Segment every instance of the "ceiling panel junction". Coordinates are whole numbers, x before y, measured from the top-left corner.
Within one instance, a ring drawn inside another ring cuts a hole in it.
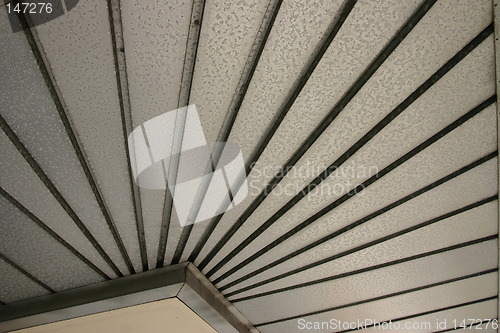
[[[92,318],[102,312],[145,304],[170,299],[183,311],[191,310],[210,332],[344,332],[360,330],[443,332],[467,328],[498,332],[498,104],[499,12],[497,0],[358,0],[291,0],[221,1],[199,0],[171,2],[65,0],[51,3],[51,11],[37,3],[39,13],[22,13],[23,1],[11,0],[0,6],[0,253],[0,331],[11,331],[79,317]],[[235,147],[235,157],[228,158],[230,147]],[[148,189],[148,180],[157,186]]]

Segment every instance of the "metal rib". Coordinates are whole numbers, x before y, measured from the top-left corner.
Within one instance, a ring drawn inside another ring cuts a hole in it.
[[[402,321],[431,314],[441,312],[458,308],[468,306],[485,302],[493,300],[497,300],[498,296],[491,296],[485,298],[479,299],[472,301],[462,303],[449,306],[432,310],[419,313],[402,317],[397,318],[381,322],[381,324],[385,323]],[[355,331],[362,329],[375,327],[377,325],[373,324],[372,325],[368,325],[364,327],[359,327],[355,329],[350,329],[338,332],[336,333],[343,333]]]
[[[44,172],[40,166],[31,155],[27,149],[20,140],[1,115],[0,116],[0,127],[5,133],[33,170],[51,193],[87,239],[98,252],[106,262],[118,276],[124,276],[95,238],[80,219],[52,182]]]
[[[264,18],[249,55],[238,85],[234,93],[230,106],[218,135],[217,142],[226,142],[228,138],[240,109],[249,86],[267,41],[269,35],[283,0],[271,0],[266,12]],[[192,210],[191,219],[195,220],[205,196],[213,175],[212,171],[219,162],[222,151],[217,145],[211,153],[210,161],[206,168],[208,176],[204,179],[202,184],[198,190],[197,199],[195,202],[196,207]],[[189,257],[188,261],[193,262],[217,225],[223,215],[220,215],[213,218],[208,224]],[[192,225],[182,233],[180,241],[181,247],[179,250],[182,254],[189,238],[192,229]],[[232,195],[230,192],[230,201],[232,201]]]

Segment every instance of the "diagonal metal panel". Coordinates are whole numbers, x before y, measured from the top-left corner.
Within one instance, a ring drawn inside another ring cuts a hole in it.
[[[308,281],[327,276],[339,268],[337,260],[348,254],[347,250],[351,249],[360,243],[353,243],[352,236],[357,235],[361,241],[368,236],[364,233],[357,233],[356,229],[337,240],[333,239],[314,250],[307,251],[284,264],[275,267],[261,276],[256,276],[252,281],[263,281],[258,284],[267,284],[275,280],[274,288]],[[497,160],[490,160],[438,187],[427,195],[423,195],[415,206],[409,205],[402,214],[409,213],[420,215],[419,211],[429,209],[428,217],[432,218],[437,215],[449,212],[475,202],[480,198],[489,197],[497,193],[494,184],[482,176],[484,172],[492,172]],[[366,255],[374,257],[368,261],[374,263],[381,263],[391,258],[396,259],[404,253],[408,255],[414,254],[397,238],[388,242],[379,244],[373,247],[362,250],[359,255]],[[485,227],[493,228],[493,222],[498,216],[496,212],[492,211],[490,206],[490,210],[482,211],[479,216],[484,217]],[[477,211],[463,215],[458,215],[452,219],[472,223],[476,220],[469,220]],[[397,215],[387,220],[400,225],[401,215]],[[467,241],[468,234],[461,234],[460,229],[456,229],[457,237]],[[442,241],[442,237],[448,233],[436,234],[436,246]],[[452,197],[447,194],[458,192],[465,193],[461,198]],[[399,244],[400,248],[398,252],[391,251],[391,244]],[[363,261],[350,260],[356,267],[361,268],[358,264],[367,264]],[[382,251],[384,256],[372,256],[373,251]],[[402,219],[406,225],[414,225],[411,219]],[[349,263],[349,256],[339,261],[343,263]],[[433,228],[429,226],[420,230],[417,234]],[[382,223],[385,219],[378,219],[377,223]],[[411,233],[402,238],[413,237]],[[267,290],[273,286],[262,289]]]
[[[0,270],[3,274],[0,274],[0,299],[5,303],[10,303],[47,294],[49,292],[41,287],[3,260],[0,260]]]
[[[83,229],[88,228],[99,240],[107,250],[99,249],[104,258],[109,255],[126,272],[126,267],[108,228],[78,160],[55,107],[44,80],[38,69],[27,42],[22,35],[14,35],[8,30],[6,14],[2,13],[1,23],[4,28],[0,39],[4,45],[1,66],[3,88],[1,99],[3,105],[2,112],[2,129],[8,134],[10,139],[16,141],[16,147],[22,151],[24,157],[30,160],[30,164],[56,197],[86,235],[91,238],[89,233]],[[122,274],[111,260],[106,258],[117,274]],[[29,111],[29,118],[25,115]],[[79,220],[84,220],[86,224]]]
[[[278,184],[291,167],[295,165],[302,155],[342,110],[349,101],[365,83],[396,47],[399,43],[432,5],[433,1],[425,1],[422,5],[387,45],[377,56],[340,100],[335,105],[313,131],[309,133],[307,138],[287,161],[283,167],[266,186],[252,203],[231,227],[228,231],[200,264],[202,270],[207,265],[214,256],[225,244],[265,198],[270,191]],[[242,243],[238,245],[241,249],[245,244]]]
[[[334,205],[334,203],[341,200],[345,195],[340,196],[328,191],[328,186],[322,193],[322,198],[332,196],[332,208],[323,208],[326,212],[310,213],[311,217],[307,219],[308,207],[299,206],[294,207],[295,211],[299,209],[306,210],[303,218],[301,211],[297,215],[305,220],[298,225],[288,214],[289,222],[285,225],[277,225],[269,230],[274,233],[265,236],[269,237],[280,232],[287,231],[296,225],[296,228],[305,223],[311,224],[305,231],[290,235],[289,238],[282,237],[278,239],[285,243],[279,247],[279,252],[274,251],[266,258],[279,258],[289,253],[290,245],[292,240],[294,245],[298,249],[323,235],[327,235],[343,228],[332,228],[331,219],[340,217],[339,208],[348,215],[343,215],[343,219],[349,219],[353,216],[365,217],[369,213],[374,214],[374,209],[382,209],[379,203],[384,202],[389,205],[390,200],[402,200],[403,196],[408,196],[411,191],[417,191],[448,173],[449,165],[456,165],[463,166],[471,160],[461,161],[462,155],[454,154],[456,150],[463,149],[469,151],[471,156],[477,153],[476,157],[486,154],[494,148],[494,137],[490,135],[488,131],[480,132],[485,127],[491,126],[491,119],[494,115],[491,107],[478,115],[476,113],[483,111],[485,106],[491,104],[492,99],[487,103],[482,103],[481,107],[475,108],[462,118],[474,117],[453,132],[448,133],[462,123],[461,119],[450,125],[421,144],[426,149],[419,153],[420,145],[401,157],[402,161],[412,158],[387,175],[388,179],[381,179],[379,183],[373,185],[379,190],[374,190],[370,187],[364,187],[362,192],[358,196],[368,196],[358,200],[354,197],[355,202],[364,202],[364,206],[359,206],[353,211],[349,209],[345,210],[345,206]],[[437,163],[435,155],[442,156],[450,156],[446,162]],[[405,177],[404,182],[394,181],[392,177]],[[377,174],[382,174],[388,167],[380,170]],[[309,205],[314,209],[315,203],[309,201]],[[405,201],[412,199],[414,195],[410,195]],[[332,184],[339,183],[334,177]],[[493,179],[496,175],[492,174],[487,176]],[[311,196],[311,201],[317,198],[317,196]],[[377,162],[377,157],[369,160]],[[408,170],[420,170],[412,173]],[[319,236],[311,236],[312,232]],[[374,148],[376,154],[378,149]],[[387,160],[382,159],[383,163]],[[359,181],[356,179],[354,184]],[[345,203],[350,206],[349,202]],[[489,145],[485,144],[489,141]]]
[[[0,231],[0,253],[1,253],[53,290],[60,291],[101,281],[103,278],[85,264],[79,260],[69,251],[62,245],[56,241],[35,224],[17,208],[4,198],[0,196],[0,207],[2,211]],[[52,265],[55,261],[59,265]]]
[[[156,1],[145,6],[142,1],[122,1],[121,6],[121,13],[123,32],[124,52],[126,56],[126,64],[132,123],[133,128],[154,117],[177,108],[178,104],[183,70],[183,65],[190,23],[191,12],[193,1],[179,1],[175,6],[161,1]],[[144,229],[149,268],[152,269],[156,266],[162,218],[165,199],[165,191],[140,189],[140,197],[144,222]],[[176,243],[179,235],[169,232],[167,244]],[[150,15],[151,11],[159,15]],[[165,262],[170,263],[171,256]],[[167,254],[172,250],[167,249]]]
[[[358,305],[369,303],[378,307],[379,311],[376,312],[375,319],[380,321],[421,312],[434,310],[463,303],[491,297],[498,292],[492,283],[498,276],[498,272],[490,272],[485,274],[460,277],[455,279],[442,281],[435,284],[425,285],[420,289],[410,290],[386,297],[369,300],[360,301],[360,304],[351,303],[337,306],[331,310],[327,311],[322,310],[310,315],[302,314],[294,318],[291,317],[279,323],[289,323],[288,325],[282,324],[275,324],[274,329],[265,329],[266,326],[272,325],[270,322],[265,325],[257,324],[258,329],[264,332],[273,332],[277,329],[290,329],[290,332],[299,332],[297,325],[297,318],[303,318],[328,321],[331,317],[341,319],[345,316],[335,315],[342,313],[350,315],[346,320],[354,317],[358,314],[355,310]],[[426,300],[431,300],[435,300],[431,306]],[[381,316],[385,317],[383,320]]]
[[[261,215],[255,216],[255,219],[262,221],[262,220],[266,221],[258,231],[254,233],[242,243],[240,241],[234,240],[232,241],[238,243],[236,249],[231,252],[224,257],[219,256],[225,260],[216,266],[217,269],[220,268],[223,263],[228,261],[228,258],[234,257],[234,255],[238,253],[246,245],[257,236],[270,226],[270,224],[277,220],[280,216],[287,212],[287,208],[290,208],[292,204],[298,202],[304,195],[303,193],[299,193],[292,199],[288,202],[286,206],[276,212],[274,208],[269,208],[274,206],[267,206],[267,209],[275,213],[271,217],[267,219]],[[391,114],[401,112],[403,108],[410,104],[420,95],[432,85],[436,80],[450,69],[449,64],[447,64],[441,68],[440,71],[436,72],[437,77],[432,77],[428,80],[416,90],[414,94],[407,98],[405,101],[398,105],[390,115],[386,116],[386,118],[389,117],[389,120],[384,119],[381,123],[391,121],[395,115]],[[357,147],[353,146],[352,148],[348,150],[339,158],[341,162],[337,163],[339,160],[330,166],[330,168],[333,166],[337,167],[344,161],[343,158],[348,157],[357,151],[364,142],[366,142],[366,136],[356,143]],[[325,176],[321,175],[311,183],[312,185],[317,184],[320,180],[325,178]],[[381,129],[375,130],[378,124],[366,135],[372,134],[373,135],[377,133]],[[306,193],[311,190],[311,186],[304,187],[299,185],[296,189],[307,189]],[[485,32],[478,42],[480,43],[488,33],[485,29]],[[215,272],[216,269],[211,269],[208,274],[210,275]],[[465,55],[470,51],[470,49],[464,48]],[[328,156],[328,152],[322,151],[323,156]],[[266,216],[268,214],[267,212],[262,215]],[[323,146],[323,150],[324,149],[329,146]],[[456,57],[451,59],[456,61]],[[247,225],[247,229],[252,227]],[[333,131],[334,126],[330,127]],[[382,128],[386,125],[382,124]],[[365,141],[360,143],[359,142],[365,140]],[[464,57],[463,53],[461,57]],[[315,165],[318,165],[317,161]],[[320,177],[322,178],[317,181]],[[368,140],[370,137],[368,135]],[[450,59],[450,63],[452,62]],[[423,86],[427,86],[426,88]],[[374,133],[370,133],[374,131]],[[324,172],[328,175],[328,173]]]

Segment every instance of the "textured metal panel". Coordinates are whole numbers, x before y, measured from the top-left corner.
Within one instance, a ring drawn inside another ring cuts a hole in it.
[[[216,141],[218,134],[228,110],[253,43],[268,5],[269,0],[262,0],[250,2],[244,1],[208,1],[205,6],[201,32],[190,100],[190,104],[196,104],[204,130],[207,141],[212,142]]]
[[[161,114],[178,108],[179,93],[191,13],[192,1],[181,1],[174,4],[161,1],[155,1],[146,5],[143,1],[122,1],[121,5],[124,39],[132,117],[134,128],[146,121]],[[163,206],[165,197],[164,191],[141,189],[141,200],[144,223],[149,266],[153,268],[156,263]],[[174,252],[178,236],[170,232],[167,246],[173,245],[173,250],[169,247],[168,252]],[[171,261],[164,260],[168,265]]]
[[[261,260],[244,270],[249,271],[290,252],[290,247],[296,249],[336,230],[348,223],[363,217],[441,178],[467,164],[495,150],[494,121],[494,107],[490,107],[461,126],[363,191],[359,194],[316,221],[308,227],[266,254],[266,259]],[[308,217],[380,170],[397,156],[391,157],[393,149],[397,152],[399,148],[394,149],[402,140],[397,133],[397,125],[393,130],[375,138],[373,143],[363,149],[349,161],[348,167],[331,175],[317,192],[310,195],[305,200],[294,207],[254,242],[260,247],[266,245]],[[436,131],[428,122],[419,122],[419,126],[412,131],[416,136],[425,135],[427,128]],[[251,248],[233,259],[234,264],[240,262],[245,252],[250,253],[256,252]],[[496,174],[491,171],[484,176],[490,182],[496,179]],[[337,184],[342,184],[346,189],[339,194],[335,192]],[[470,197],[477,200],[484,198],[478,195]],[[403,118],[402,120],[412,124],[417,123]],[[213,277],[219,276],[222,270]],[[354,171],[353,176],[349,171]],[[419,143],[424,140],[416,140]],[[383,144],[388,142],[393,144]]]
[[[2,12],[0,22],[2,31],[0,38],[2,45],[1,50],[0,75],[4,88],[0,90],[0,99],[2,115],[16,133],[27,148],[71,206],[108,253],[122,270],[126,271],[125,265],[93,195],[55,108],[24,35],[20,34],[13,34],[9,29],[6,14]]]
[[[67,108],[69,116],[86,153],[104,197],[136,269],[141,268],[130,189],[128,185],[128,174],[115,73],[106,3],[103,1],[95,3],[83,1],[66,15],[37,27],[36,31]]]
[[[485,319],[492,319],[496,318],[496,299],[444,311],[440,311],[429,315],[415,317],[409,320],[400,321],[401,327],[411,327],[411,332],[419,333],[420,332],[429,332],[428,327],[433,331],[458,328],[462,325],[467,326],[471,324],[472,322]],[[481,330],[481,332],[496,332],[497,329],[490,329],[495,326],[492,321],[489,325],[490,330]],[[378,327],[374,327],[362,330],[364,332],[374,332],[381,329]],[[384,329],[384,333],[396,333],[401,332],[401,330],[393,329]],[[485,327],[486,323],[482,326],[473,326],[469,329],[473,330],[477,327]],[[364,311],[360,309],[359,311]]]
[[[498,274],[488,274],[490,275],[465,280],[420,291],[347,308],[337,310],[318,315],[303,318],[306,320],[317,321],[327,321],[335,319],[345,322],[357,321],[358,318],[362,320],[366,318],[371,318],[381,322],[386,320],[433,310],[490,296],[495,294],[494,288],[483,286],[481,284],[493,282]],[[493,301],[489,301],[483,303],[472,305],[443,312],[436,312],[433,316],[442,319],[449,319],[453,320],[455,316],[463,316],[468,319],[469,315],[478,314],[480,318],[486,317],[490,314]],[[270,325],[258,327],[262,333],[281,332],[302,332],[305,330],[298,330],[298,319]],[[471,294],[471,288],[477,288],[478,295]],[[318,330],[317,332],[327,332],[340,331],[339,330]],[[427,319],[432,316],[419,317],[418,321]],[[439,331],[436,329],[424,331],[426,332]],[[435,298],[438,302],[429,302]]]
[[[396,230],[400,230],[470,204],[480,199],[496,194],[496,186],[489,180],[484,178],[483,174],[494,170],[496,159],[451,181],[404,205],[399,212],[393,212],[379,217],[366,226],[355,229],[314,249],[304,253],[287,262],[242,283],[236,289],[294,269],[323,258],[348,250]],[[496,233],[494,222],[498,217],[495,202],[455,216],[419,230],[380,244],[343,258],[316,267],[256,289],[247,293],[252,293],[270,290],[335,274],[358,269],[368,265],[373,265],[424,252],[461,242]],[[465,193],[461,198],[456,198],[449,193]],[[477,223],[481,223],[482,229],[477,228]]]
[[[9,203],[6,199],[0,197],[0,208],[2,212],[0,227],[0,252],[17,264],[56,291],[60,291],[97,282],[103,279],[96,273],[70,253],[62,246],[44,232],[16,208]]]
[[[10,157],[7,159],[0,159],[0,186],[59,235],[102,270],[110,277],[116,277],[116,275],[97,252],[94,247],[90,246],[89,242],[44,185],[15,148],[4,133],[0,131],[0,145],[2,153]]]
[[[291,172],[274,192],[243,226],[235,236],[219,254],[216,259],[222,258],[246,236],[273,214],[293,195],[299,191],[321,172],[323,168],[331,163],[423,82],[490,22],[491,7],[484,1],[456,6],[453,1],[438,2],[414,29],[376,73],[373,77],[297,164],[295,170],[306,170],[301,172]],[[295,147],[301,144],[302,140],[295,141],[297,128],[283,133],[280,143],[275,146],[269,146],[269,158],[261,161],[265,165],[277,166],[282,164],[277,153],[296,141]],[[290,118],[290,124],[303,123],[305,109],[316,109],[315,98],[310,98],[311,102],[303,105],[304,109],[294,119]],[[447,21],[442,21],[448,31],[461,31],[455,38],[447,40],[448,35],[443,33],[443,29],[437,20],[432,19],[436,16],[444,16]],[[372,3],[363,10],[363,17],[369,17],[367,11],[371,11]],[[472,14],[471,21],[465,23],[462,17]],[[313,122],[318,122],[325,113],[321,113]],[[317,108],[325,110],[325,104],[320,104]],[[283,194],[284,189],[288,190],[289,194]],[[446,48],[438,47],[446,43]],[[408,68],[409,60],[413,65]],[[406,17],[402,17],[400,26]],[[396,23],[392,29],[398,29]],[[390,13],[389,8],[383,13]],[[408,9],[407,16],[412,12]],[[311,211],[303,212],[310,215]],[[447,15],[453,11],[454,15]],[[270,235],[275,233],[265,232]],[[383,45],[383,41],[378,42]]]
[[[386,6],[383,2],[375,2],[360,1],[355,7],[322,59],[272,140],[249,176],[250,189],[249,197],[232,211],[227,212],[199,257],[202,259],[234,221],[250,203],[294,150],[298,147],[311,131],[361,73],[383,46],[404,22],[417,6],[417,2],[392,2]],[[229,140],[243,144],[245,157],[249,155],[284,97],[286,90],[281,93],[281,100],[271,100],[271,104],[265,100],[252,105],[255,110],[240,113]],[[270,89],[275,89],[275,81],[258,83],[264,87],[259,89],[264,98],[268,98],[264,92]],[[221,258],[231,247],[229,245],[221,251]],[[322,20],[328,21],[334,19],[332,15]],[[370,38],[366,38],[366,30],[370,31]],[[292,72],[286,68],[285,73]]]
[[[255,41],[266,11],[273,2],[260,0],[255,2],[241,1],[208,1],[205,6],[199,48],[193,80],[190,104],[196,104],[207,140],[211,142],[216,141],[224,121],[238,93],[237,88],[243,75],[246,64],[249,60],[251,50]],[[192,231],[181,261],[186,260],[196,244],[209,221],[195,224]],[[172,224],[173,228],[179,224]]]
[[[4,261],[0,259],[0,300],[5,303],[10,303],[47,294],[48,292],[40,286],[21,273],[13,267]]]
[[[256,324],[269,321],[298,315],[364,300],[430,284],[474,273],[483,270],[495,267],[495,258],[487,258],[483,255],[485,250],[492,250],[496,245],[496,241],[489,242],[422,259],[412,262],[384,268],[376,271],[368,272],[342,279],[261,298],[234,304],[247,318]],[[402,307],[395,299],[392,306],[379,309],[375,315],[388,319],[398,317],[401,312],[405,314],[418,313],[419,311],[412,311],[410,307],[424,307],[428,309],[451,305],[464,301],[493,296],[499,291],[496,283],[497,273],[487,275],[451,284],[447,287],[461,284],[470,285],[470,289],[455,289],[455,295],[436,292],[432,298],[418,296],[419,292],[413,293],[413,301]],[[446,285],[440,288],[446,289]]]

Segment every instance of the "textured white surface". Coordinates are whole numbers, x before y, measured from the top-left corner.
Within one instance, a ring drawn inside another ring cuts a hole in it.
[[[2,11],[0,18],[0,41],[1,45],[0,50],[0,78],[2,85],[0,92],[0,107],[2,115],[20,139],[83,222],[121,270],[127,272],[126,267],[91,190],[58,115],[44,81],[39,71],[28,44],[23,34],[13,34],[9,29],[6,15]],[[16,188],[10,194],[16,196],[17,191],[29,191],[29,188]]]
[[[0,145],[2,153],[8,155],[10,159],[0,159],[0,186],[53,230],[92,262],[98,267],[111,277],[116,277],[116,275],[93,247],[89,246],[89,242],[46,187],[12,144],[4,133],[0,131]]]
[[[0,223],[0,252],[54,290],[61,291],[102,281],[101,277],[84,263],[77,258],[60,244],[54,241],[50,236],[37,226],[25,215],[15,207],[8,202],[5,198],[0,197],[0,208],[2,212]]]
[[[0,270],[3,274],[0,274],[0,300],[5,303],[8,303],[22,300],[28,298],[39,296],[50,293],[11,266],[6,262],[0,259]]]
[[[497,278],[498,274],[489,274],[484,276],[460,281],[449,284],[422,290],[414,293],[393,297],[378,301],[324,313],[319,315],[308,317],[303,317],[307,320],[327,321],[333,318],[346,322],[355,321],[359,318],[363,319],[369,317],[379,321],[406,316],[449,306],[451,304],[459,304],[487,297],[494,296],[497,292],[494,284]],[[297,328],[297,320],[292,320],[280,323],[258,328],[262,333],[277,332],[301,332]],[[472,314],[476,312],[469,307],[467,307],[468,313]],[[490,313],[491,309],[487,309],[486,313],[481,316],[485,316]],[[317,332],[330,332],[333,330],[321,330]],[[442,313],[443,318],[448,314]],[[431,299],[433,304],[429,306]],[[473,294],[472,290],[478,293]]]
[[[490,107],[463,125],[367,188],[361,193],[322,217],[266,255],[268,259],[262,260],[245,270],[250,271],[257,266],[261,267],[263,263],[289,253],[291,243],[295,249],[306,245],[317,239],[334,231],[345,225],[369,214],[413,192],[482,157],[495,150],[494,122],[495,116],[494,107]],[[322,195],[309,195],[306,201],[295,206],[254,242],[262,241],[266,245],[339,197],[325,187],[325,190],[317,191]],[[388,159],[384,157],[384,144],[370,146],[356,155],[351,159],[353,167],[375,165],[377,170],[382,170]],[[342,173],[337,172],[338,177],[330,176],[325,182],[330,182],[331,188],[336,184],[346,184],[348,190],[365,180],[354,179],[349,181],[342,180]],[[485,177],[488,182],[497,178],[495,173],[492,169]],[[241,260],[236,259],[241,256],[236,256],[232,261],[236,263]],[[395,137],[396,133],[388,133],[389,137]],[[493,185],[491,196],[497,190]],[[474,199],[479,200],[484,198],[478,195]],[[393,146],[398,146],[397,136]],[[369,177],[359,173],[364,179]],[[424,131],[422,127],[419,133]],[[391,160],[397,159],[393,156]]]
[[[291,172],[265,201],[239,230],[235,236],[222,250],[213,262],[222,258],[260,225],[321,172],[403,100],[478,33],[491,21],[491,6],[486,2],[463,3],[457,6],[453,1],[443,1],[436,4],[367,83],[296,165],[297,172]],[[325,95],[314,91],[308,103],[302,106],[302,111],[288,121],[295,126],[294,130],[284,131],[279,143],[268,147],[268,158],[263,157],[261,161],[267,169],[280,166],[301,143],[303,139],[295,141],[300,132],[298,124],[302,125],[305,117],[311,119],[316,125],[341,95],[337,96],[328,103],[316,104],[323,99],[316,97]],[[479,103],[493,94],[491,75],[491,50],[486,45],[477,57],[490,65],[484,68],[478,66],[474,76],[478,76],[476,92],[490,86],[491,92],[485,91],[485,98],[478,97]],[[417,130],[415,140],[418,140],[418,134],[428,135],[434,131],[424,121],[434,122],[433,115],[444,120],[443,125],[447,124],[446,117],[454,117],[451,113],[452,108],[445,108],[446,112],[436,112],[425,104],[411,108],[419,113],[426,112],[416,124],[422,126]],[[386,135],[386,145],[378,147],[386,155],[393,156],[407,149],[395,150],[391,141],[400,143],[399,138],[390,138],[405,132],[410,124],[404,122]],[[391,17],[390,22],[395,26],[386,27],[389,37],[402,25],[413,9],[407,7],[406,14],[397,21]],[[379,42],[373,46],[374,50],[369,52],[373,57],[385,43],[378,38]],[[380,9],[385,15],[389,15],[398,8],[389,4],[386,9]],[[265,175],[261,170],[259,180],[249,179],[256,184],[264,184]],[[351,52],[363,52],[364,46],[348,46]],[[372,6],[366,6],[362,15],[364,20],[370,17],[367,11],[371,10]],[[442,93],[440,100],[444,100],[447,93],[454,90],[438,90],[437,94]],[[299,210],[306,215],[311,215],[311,211],[315,211],[317,206],[307,210]],[[322,206],[326,206],[327,196],[316,201]],[[315,116],[310,110],[325,110],[319,116]],[[447,33],[443,33],[443,29],[450,32],[454,30],[454,38],[450,39]],[[419,141],[406,140],[410,147]],[[282,150],[293,148],[280,158]],[[379,165],[374,161],[370,161],[368,167]],[[462,18],[469,15],[471,21],[465,22]],[[337,64],[337,59],[331,59],[328,63]],[[304,136],[309,133],[313,128],[306,128]],[[358,24],[354,26],[363,31],[367,31]],[[467,85],[461,85],[461,91],[467,90]],[[436,95],[432,95],[425,101],[432,101]],[[434,20],[435,16],[443,16],[442,20]],[[242,253],[237,258],[245,257],[249,253]],[[267,231],[265,235],[276,235],[276,233]],[[468,64],[472,64],[478,60],[470,60]],[[398,15],[403,15],[404,11],[399,10]],[[384,17],[370,21],[377,22]],[[284,216],[290,217],[291,211]],[[428,126],[430,132],[424,132]],[[349,28],[349,17],[346,23]],[[445,43],[447,47],[439,47]],[[405,114],[412,113],[408,109]],[[337,91],[338,87],[330,90]],[[262,244],[268,243],[265,239]],[[341,184],[346,185],[344,180]]]
[[[262,280],[332,255],[365,243],[382,234],[389,234],[388,230],[395,231],[408,227],[467,205],[496,193],[496,189],[493,183],[482,176],[484,172],[492,172],[495,167],[496,161],[491,161],[488,165],[479,167],[420,197],[413,202],[406,203],[400,214],[392,213],[380,216],[365,226],[356,228],[347,233],[320,246],[304,253],[287,262],[242,283],[238,287]],[[491,203],[486,206],[453,217],[438,223],[366,249],[357,253],[316,267],[265,286],[253,290],[253,292],[260,292],[328,276],[333,272],[340,273],[361,268],[367,265],[374,265],[414,254],[421,253],[473,239],[487,236],[497,232],[496,222],[499,214],[494,210],[498,203]],[[461,198],[448,195],[459,191],[465,193]],[[479,193],[471,193],[476,189],[480,189]],[[477,223],[481,223],[482,228],[477,228]],[[415,220],[407,218],[411,215]]]
[[[84,149],[103,195],[136,270],[141,267],[129,182],[117,88],[106,2],[98,2],[80,1],[78,5],[66,15],[37,27],[36,31],[43,46],[51,69],[65,102],[68,112],[68,117],[72,120],[77,135]]]
[[[104,2],[95,3],[83,2],[61,18],[39,26],[36,30],[45,52],[50,66],[62,95],[77,135],[91,164],[99,186],[134,265],[136,269],[141,268],[140,263],[131,196],[128,181],[127,163],[125,153],[112,50],[107,19],[107,8]]]
[[[121,6],[129,89],[133,123],[134,128],[146,121],[164,113],[178,108],[179,91],[186,48],[186,42],[191,13],[191,1],[180,1],[173,3],[156,0],[146,4],[142,1],[127,1],[121,2]],[[140,193],[148,254],[149,268],[155,268],[159,239],[159,231],[161,222],[164,198],[164,191],[142,189]],[[174,243],[173,239],[168,245]],[[169,236],[173,236],[172,231]]]

